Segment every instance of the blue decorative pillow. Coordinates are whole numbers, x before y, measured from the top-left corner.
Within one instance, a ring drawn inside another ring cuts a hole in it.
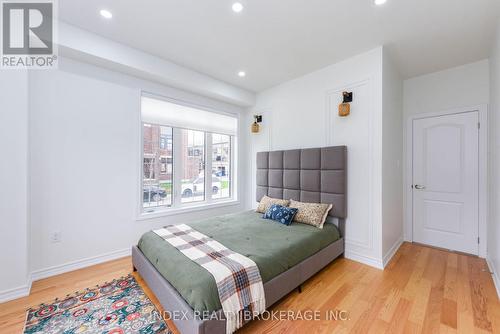
[[[295,208],[285,207],[277,204],[273,204],[266,212],[263,216],[264,219],[269,219],[274,220],[282,224],[287,225],[291,225],[292,222],[295,216],[298,211],[299,210]]]

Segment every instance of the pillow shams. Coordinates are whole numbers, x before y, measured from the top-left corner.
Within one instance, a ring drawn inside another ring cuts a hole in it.
[[[259,203],[258,208],[257,206],[256,212],[263,213],[263,214],[267,212],[271,206],[271,205],[276,204],[286,207],[287,207],[290,201],[281,199],[271,198],[267,196],[263,196]]]
[[[294,221],[305,224],[311,225],[322,229],[327,217],[328,213],[332,208],[332,204],[310,203],[305,203],[292,200],[291,199],[289,207],[299,209],[295,216]]]
[[[274,220],[282,224],[289,226],[292,222],[294,218],[297,213],[298,209],[294,208],[285,207],[277,204],[272,204],[270,208],[266,212],[263,216],[264,219],[269,219]]]

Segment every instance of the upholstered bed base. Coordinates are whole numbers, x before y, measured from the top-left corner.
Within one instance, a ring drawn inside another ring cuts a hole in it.
[[[347,215],[347,147],[343,146],[257,153],[257,183],[256,200],[259,201],[263,195],[277,198],[292,199],[305,202],[333,204],[333,208],[329,213],[328,222],[337,217],[341,238],[335,242],[264,284],[266,307],[270,306],[292,291],[339,256],[344,253],[345,219]],[[133,263],[135,267],[167,311],[187,316],[187,319],[181,316],[173,321],[182,334],[225,334],[225,320],[220,316],[215,320],[204,320],[194,317],[194,311],[171,285],[155,268],[136,246],[132,250]]]
[[[193,310],[172,286],[156,269],[143,254],[137,246],[132,247],[132,259],[134,267],[145,281],[158,299],[166,311],[170,313],[176,319],[172,319],[178,330],[183,334],[225,334],[225,321],[220,310],[217,318],[223,320],[203,320],[195,317]],[[338,257],[344,253],[344,237],[340,239],[293,267],[264,284],[266,300],[266,308],[272,305],[298,287],[308,279]]]

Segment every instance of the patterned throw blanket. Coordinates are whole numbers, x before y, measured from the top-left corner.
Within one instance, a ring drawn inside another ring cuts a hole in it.
[[[248,316],[257,316],[265,311],[265,297],[263,285],[258,267],[252,260],[227,248],[218,242],[184,224],[167,226],[154,232],[180,251],[187,257],[207,270],[215,278],[222,307],[226,320],[226,333],[232,333],[242,326]]]

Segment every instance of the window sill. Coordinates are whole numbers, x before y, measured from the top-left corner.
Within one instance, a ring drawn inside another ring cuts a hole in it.
[[[195,205],[191,205],[179,208],[172,208],[160,209],[156,211],[152,212],[142,213],[137,217],[136,221],[142,221],[162,217],[188,213],[193,212],[223,207],[239,205],[240,204],[239,200],[231,199],[230,200],[226,200],[214,202],[208,204],[206,203]]]

